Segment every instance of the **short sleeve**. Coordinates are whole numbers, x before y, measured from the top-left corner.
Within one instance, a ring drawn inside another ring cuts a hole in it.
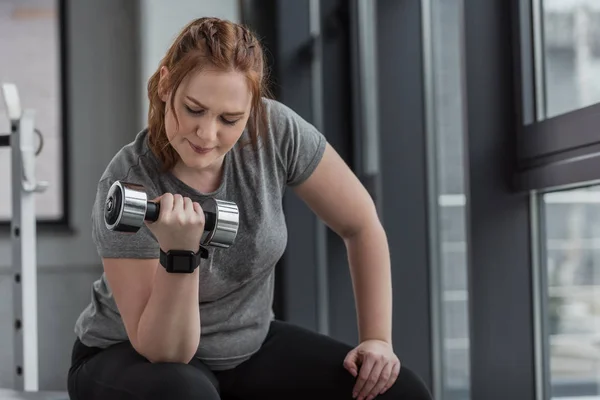
[[[285,167],[286,181],[288,186],[296,186],[304,182],[312,173],[316,168],[321,160],[327,144],[326,139],[322,133],[313,125],[307,121],[290,108],[276,101],[272,101],[271,110],[272,126],[276,127],[278,140],[279,152],[282,163]]]
[[[91,217],[92,221],[92,238],[97,249],[99,256],[103,258],[135,258],[140,259],[159,258],[159,246],[154,236],[144,224],[138,231],[134,233],[120,232],[109,230],[106,226],[104,218],[104,211],[107,194],[113,182],[110,178],[104,177],[98,184],[96,196],[93,206]]]

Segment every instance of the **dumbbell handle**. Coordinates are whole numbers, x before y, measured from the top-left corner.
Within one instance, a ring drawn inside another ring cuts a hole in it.
[[[160,203],[148,201],[147,203],[147,207],[145,216],[145,220],[155,222],[158,218],[160,214]],[[204,230],[210,231],[215,228],[216,220],[216,214],[212,212],[208,212],[204,211],[205,223]]]

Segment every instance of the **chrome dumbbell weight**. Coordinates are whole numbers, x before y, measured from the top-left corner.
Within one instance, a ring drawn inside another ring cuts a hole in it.
[[[160,213],[160,203],[149,201],[143,186],[126,182],[116,181],[111,186],[106,197],[104,215],[106,227],[110,230],[124,232],[137,232],[143,225],[145,221],[156,221]],[[205,225],[200,245],[227,248],[233,244],[237,235],[239,224],[239,211],[237,205],[232,202],[210,198],[201,203],[205,216]]]

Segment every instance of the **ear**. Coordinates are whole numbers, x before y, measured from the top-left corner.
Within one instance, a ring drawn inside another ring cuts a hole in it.
[[[158,87],[158,93],[161,100],[166,103],[168,98],[168,94],[165,90],[164,88],[167,82],[168,78],[169,72],[166,66],[162,66],[160,69],[159,74],[160,72],[159,78],[160,76]]]

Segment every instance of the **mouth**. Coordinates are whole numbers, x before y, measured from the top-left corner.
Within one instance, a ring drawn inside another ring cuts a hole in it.
[[[206,148],[197,146],[192,143],[188,140],[188,142],[190,146],[196,153],[201,154],[206,154],[212,151],[214,149],[212,148]]]

